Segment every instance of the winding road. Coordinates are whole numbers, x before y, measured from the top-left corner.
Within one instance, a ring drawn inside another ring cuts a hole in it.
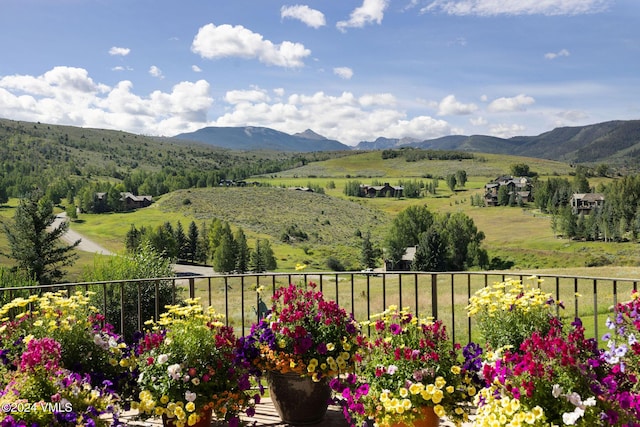
[[[86,252],[95,253],[105,255],[118,255],[103,247],[97,243],[87,238],[76,231],[69,228],[65,234],[61,238],[66,242],[70,244],[80,240],[80,242],[76,249]],[[199,266],[180,264],[172,264],[173,271],[183,276],[194,275],[213,275],[214,271],[212,267],[204,266]],[[52,227],[58,227],[61,222],[68,221],[66,213],[61,213],[57,215]]]

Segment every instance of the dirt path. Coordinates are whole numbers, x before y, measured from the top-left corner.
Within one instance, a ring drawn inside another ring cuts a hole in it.
[[[105,255],[115,255],[113,253],[94,242],[90,240],[73,230],[68,229],[66,233],[62,237],[63,241],[70,243],[70,244],[80,240],[80,243],[77,248],[78,249],[86,252],[97,253]],[[62,213],[57,215],[52,227],[57,227],[64,221],[68,221],[66,213]]]
[[[70,244],[80,239],[80,243],[76,249],[86,252],[95,253],[106,255],[116,255],[116,254],[106,249],[95,242],[87,238],[74,230],[68,229],[66,233],[62,236],[62,239]],[[211,275],[215,272],[212,267],[180,264],[172,264],[173,271],[184,276],[206,276]],[[63,221],[67,221],[66,213],[62,213],[57,215],[52,227],[56,227]]]

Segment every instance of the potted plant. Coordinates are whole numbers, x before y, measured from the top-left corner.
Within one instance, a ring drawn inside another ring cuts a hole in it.
[[[480,355],[482,351],[477,345],[471,344],[462,351],[459,345],[450,340],[442,321],[416,318],[408,309],[399,310],[397,306],[391,306],[382,313],[374,316],[365,324],[370,330],[354,375],[342,380],[335,379],[331,385],[340,395],[346,418],[354,426],[361,426],[363,422],[380,426],[438,425],[440,418],[445,417],[458,424],[468,420],[471,401],[476,392],[477,374],[480,368]]]
[[[250,389],[248,369],[236,355],[237,340],[231,327],[225,326],[220,320],[222,316],[215,313],[211,307],[204,309],[197,299],[188,299],[184,305],[167,306],[167,312],[163,313],[157,322],[149,321],[147,329],[139,344],[138,351],[139,386],[141,390],[137,400],[132,407],[138,410],[142,418],[162,415],[164,424],[178,426],[209,425],[212,418],[228,421],[231,426],[239,424],[239,413],[244,409],[250,414],[255,401]]]
[[[3,424],[24,423],[31,425],[48,425],[53,422],[67,425],[105,423],[101,416],[109,412],[117,419],[120,408],[126,409],[126,400],[132,393],[133,374],[132,369],[134,358],[129,348],[89,301],[89,295],[79,292],[69,296],[63,291],[14,299],[0,308],[0,385],[2,402],[13,410],[2,412]]]
[[[544,292],[536,285],[543,281],[533,276],[529,278],[532,283],[526,284],[519,280],[511,279],[481,288],[470,298],[467,312],[469,316],[475,318],[479,330],[484,340],[484,345],[490,350],[497,350],[503,347],[508,346],[517,350],[522,342],[537,331],[543,333],[547,332],[550,327],[549,320],[556,316],[557,307],[563,308],[562,302],[556,302],[551,294]]]
[[[576,318],[566,332],[560,320],[553,318],[548,333],[534,332],[531,337],[525,340],[517,352],[510,349],[499,352],[484,366],[483,373],[487,387],[480,391],[476,400],[478,408],[474,425],[485,425],[506,426],[515,424],[540,426],[565,425],[592,426],[596,425],[627,426],[639,426],[638,417],[639,397],[636,390],[637,378],[633,373],[624,373],[598,348],[596,339],[585,339],[581,320]]]
[[[349,314],[334,301],[326,300],[313,282],[306,285],[291,284],[276,290],[272,298],[272,306],[263,319],[252,326],[251,333],[242,339],[245,357],[253,364],[255,375],[265,374],[274,405],[283,421],[294,424],[311,423],[321,420],[326,412],[331,394],[327,379],[350,372],[353,368],[359,344],[359,326],[351,314]]]

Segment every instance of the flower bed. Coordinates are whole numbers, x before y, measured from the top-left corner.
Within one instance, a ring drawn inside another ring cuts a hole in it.
[[[127,346],[98,312],[96,308],[90,305],[88,295],[79,293],[68,297],[64,291],[25,298],[18,298],[0,308],[0,357],[2,361],[0,368],[0,401],[8,410],[0,414],[3,426],[18,425],[107,425],[104,415],[110,414],[115,421],[121,407],[126,407],[126,400],[133,392],[134,378],[132,368],[135,364],[135,358]]]

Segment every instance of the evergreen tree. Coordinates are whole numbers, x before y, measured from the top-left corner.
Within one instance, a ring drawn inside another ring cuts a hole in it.
[[[154,251],[169,259],[175,259],[177,252],[177,247],[174,235],[173,228],[169,222],[165,222],[164,224],[157,226],[152,232],[145,233],[143,241],[149,244]]]
[[[375,249],[371,240],[370,232],[367,232],[363,237],[361,247],[361,262],[364,268],[375,268],[377,265],[377,261],[380,255],[379,251]]]
[[[140,245],[141,244],[144,232],[144,228],[139,231],[135,226],[135,224],[131,224],[130,228],[127,232],[125,238],[125,246],[126,252],[132,253],[135,252]]]
[[[262,244],[260,239],[256,240],[255,248],[251,251],[250,258],[250,269],[255,273],[262,273],[267,270],[264,264],[264,260]]]
[[[228,223],[224,223],[227,225],[222,227],[222,232],[220,236],[220,242],[214,254],[213,260],[212,260],[214,271],[222,273],[228,273],[233,271],[235,267],[236,257],[236,252],[235,243]]]
[[[192,263],[196,261],[197,257],[199,236],[199,232],[196,224],[193,220],[189,226],[187,237],[185,256],[185,259]]]
[[[421,235],[411,267],[412,271],[446,271],[446,264],[447,254],[446,242],[435,228],[433,227]]]
[[[509,204],[510,196],[507,187],[503,185],[502,184],[499,188],[498,193],[498,205],[502,206],[506,206]]]
[[[55,226],[56,216],[53,212],[53,205],[51,201],[43,197],[41,191],[34,191],[21,199],[13,218],[13,223],[3,222],[3,228],[9,243],[10,253],[4,255],[16,261],[18,269],[23,270],[39,284],[50,284],[63,277],[62,268],[71,265],[79,256],[72,250],[79,245],[80,239],[68,245],[61,242],[61,238],[66,232],[69,226],[67,221],[63,221]]]
[[[235,244],[236,255],[235,264],[235,270],[239,273],[244,273],[249,270],[249,266],[250,254],[249,249],[246,238],[242,228],[238,228],[234,233],[233,239]]]
[[[209,251],[209,241],[208,230],[206,222],[203,222],[199,234],[198,242],[196,251],[196,255],[195,259],[200,263],[206,263],[208,258]]]
[[[457,184],[457,180],[455,175],[453,174],[449,174],[446,178],[447,185],[452,192],[454,192]]]
[[[173,233],[176,246],[176,260],[188,260],[189,254],[188,240],[183,228],[182,224],[179,220]]]
[[[223,224],[221,220],[217,218],[214,218],[209,228],[208,237],[208,255],[210,259],[213,259],[216,250],[220,243]]]
[[[265,239],[263,242],[263,247],[262,254],[265,266],[267,270],[273,270],[277,269],[277,261],[273,251],[269,240]]]
[[[0,204],[4,204],[8,202],[9,198],[7,192],[5,184],[4,186],[0,181]]]
[[[457,170],[455,176],[457,185],[464,187],[467,181],[467,174],[465,170]]]

